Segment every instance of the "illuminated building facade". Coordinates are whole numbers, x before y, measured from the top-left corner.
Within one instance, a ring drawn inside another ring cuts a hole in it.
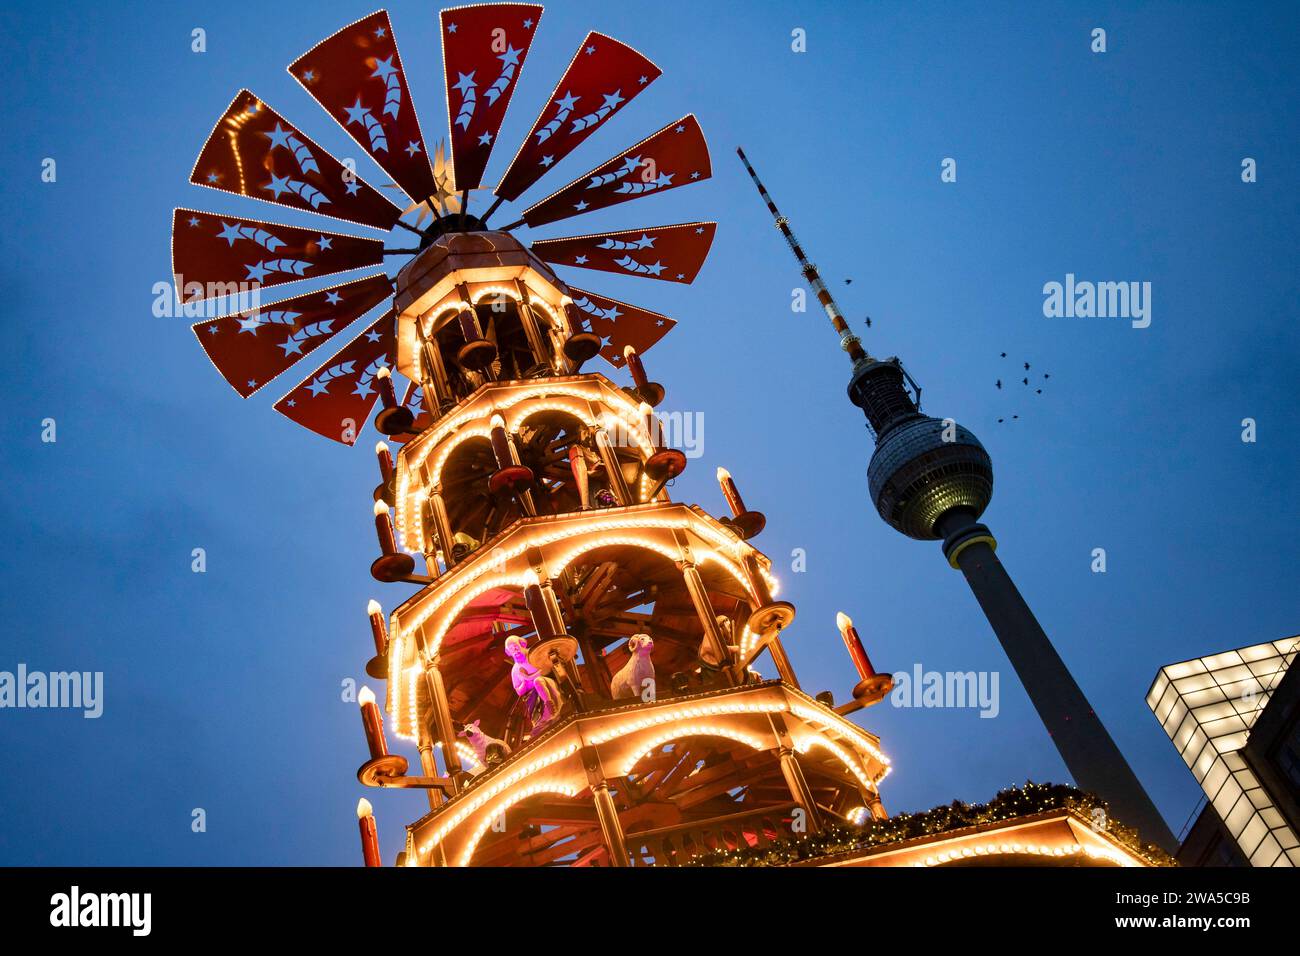
[[[1168,665],[1159,670],[1146,701],[1202,788],[1210,811],[1250,866],[1300,866],[1300,670],[1291,666],[1300,650],[1300,637],[1291,637]],[[1213,844],[1213,832],[1204,837],[1197,834],[1197,844]],[[1213,816],[1197,827],[1215,831]],[[1207,850],[1198,850],[1198,856],[1185,862],[1201,862]]]

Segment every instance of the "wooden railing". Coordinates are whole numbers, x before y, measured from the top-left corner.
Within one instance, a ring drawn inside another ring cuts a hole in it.
[[[790,803],[750,810],[705,820],[628,834],[625,839],[633,866],[680,866],[696,858],[713,852],[750,847],[762,847],[791,834],[791,817],[796,804]]]

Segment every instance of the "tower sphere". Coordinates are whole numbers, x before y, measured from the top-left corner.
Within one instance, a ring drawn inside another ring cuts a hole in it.
[[[993,478],[991,460],[976,435],[960,425],[920,414],[906,387],[904,373],[898,359],[869,359],[856,365],[848,390],[850,399],[864,411],[878,440],[868,471],[870,493],[882,520],[902,533],[919,540],[939,539],[934,525],[944,513],[959,507],[980,516],[991,499]]]
[[[870,494],[882,519],[901,533],[921,541],[941,538],[934,525],[944,513],[956,508],[970,510],[977,519],[988,505],[992,494],[993,475],[991,459],[976,436],[963,426],[927,416],[917,415],[899,422],[880,437],[868,468]],[[944,441],[945,428],[949,429],[950,441]]]

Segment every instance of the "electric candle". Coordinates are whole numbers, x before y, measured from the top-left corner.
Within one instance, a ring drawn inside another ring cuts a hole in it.
[[[525,603],[532,619],[539,641],[545,641],[556,637],[548,612],[540,584],[540,580],[537,574],[532,568],[524,572],[524,591]]]
[[[368,746],[372,760],[387,756],[386,742],[381,717],[374,694],[368,687],[363,686],[358,694],[358,702],[364,730]]]
[[[645,389],[649,383],[641,358],[630,344],[624,347],[623,354],[635,385],[639,389]]]
[[[378,461],[382,482],[386,484],[392,479],[394,467],[393,459],[388,444],[385,442],[381,441],[376,444],[375,449]]]
[[[731,476],[725,468],[719,467],[717,471],[717,479],[733,515],[737,517],[743,514],[746,510],[745,505]]]
[[[861,680],[865,681],[875,676],[876,674],[856,629],[848,615],[838,611],[836,621],[844,642]]]
[[[386,624],[381,605],[373,599],[368,602],[367,611],[374,641],[377,655],[383,657],[386,653],[388,638]]]
[[[506,468],[513,464],[504,418],[498,413],[492,415],[490,421],[490,442],[497,461],[498,468]]]
[[[363,853],[364,865],[368,867],[378,867],[382,865],[378,843],[376,823],[373,816],[373,808],[367,799],[361,797],[357,806],[357,812]]]
[[[398,404],[394,387],[391,377],[391,371],[386,367],[381,367],[375,375],[376,385],[384,408],[395,408]]]
[[[382,553],[386,555],[397,553],[395,534],[389,508],[383,501],[376,501],[374,505],[375,524],[379,543]]]

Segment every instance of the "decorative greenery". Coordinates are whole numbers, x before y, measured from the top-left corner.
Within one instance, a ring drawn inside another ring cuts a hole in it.
[[[1097,809],[1106,810],[1106,804],[1095,796],[1067,785],[1027,782],[1024,786],[1004,789],[986,804],[967,804],[957,801],[921,813],[901,814],[882,821],[868,820],[860,827],[832,825],[815,834],[796,835],[762,846],[709,853],[689,862],[693,866],[781,866],[822,857],[858,851],[975,826],[994,824],[1055,809],[1070,809],[1090,820],[1104,820],[1104,831],[1132,853],[1157,866],[1176,866],[1175,860],[1157,846],[1140,842],[1136,831],[1116,821],[1107,812],[1103,816],[1093,813]]]

